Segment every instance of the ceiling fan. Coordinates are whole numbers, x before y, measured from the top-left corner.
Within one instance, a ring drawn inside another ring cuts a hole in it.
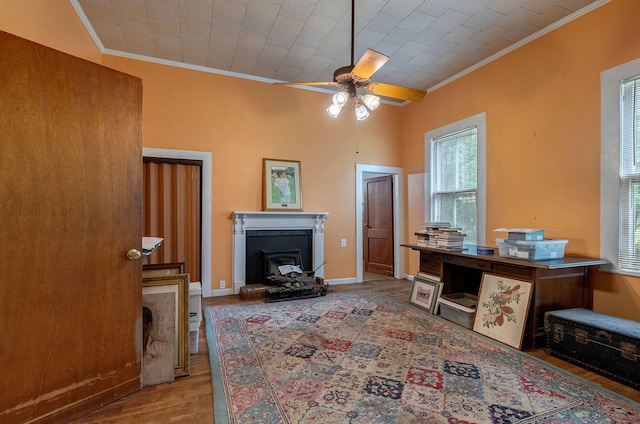
[[[332,103],[326,111],[335,119],[349,99],[354,99],[356,103],[356,117],[359,121],[369,116],[368,110],[374,110],[380,103],[379,96],[418,102],[425,96],[426,91],[394,85],[371,81],[371,77],[389,60],[388,56],[368,48],[358,62],[354,64],[354,52],[355,0],[351,1],[351,64],[340,68],[334,71],[334,82],[290,82],[278,83],[290,86],[329,86],[339,87],[346,91],[334,94]],[[361,96],[356,92],[358,88],[365,89],[368,93]]]

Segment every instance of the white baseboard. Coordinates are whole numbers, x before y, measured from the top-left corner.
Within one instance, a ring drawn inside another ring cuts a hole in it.
[[[357,279],[355,278],[343,278],[341,279],[324,280],[326,281],[324,282],[330,286],[333,285],[337,285],[352,284],[357,283]]]
[[[226,289],[221,289],[211,290],[210,296],[207,297],[215,297],[222,296],[233,295],[234,293],[232,288],[224,288]]]

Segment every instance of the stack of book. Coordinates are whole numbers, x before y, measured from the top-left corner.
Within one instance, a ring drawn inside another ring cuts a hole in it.
[[[419,246],[423,247],[427,247],[428,243],[428,235],[426,230],[422,229],[415,232],[416,238],[416,245]]]
[[[424,247],[429,247],[438,248],[437,240],[440,235],[442,230],[446,229],[451,228],[451,224],[447,222],[430,222],[423,224],[422,229],[417,231],[415,234],[417,238],[416,245]]]
[[[466,235],[465,233],[462,233],[461,228],[445,228],[447,229],[442,229],[437,239],[437,248],[441,249],[450,250],[463,250],[463,246]]]

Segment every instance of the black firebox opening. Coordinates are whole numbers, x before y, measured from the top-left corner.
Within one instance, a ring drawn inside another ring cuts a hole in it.
[[[313,234],[312,230],[247,230],[246,237],[246,284],[267,284],[271,283],[265,278],[269,275],[273,275],[274,266],[283,265],[300,265],[303,271],[310,271],[312,264],[312,250]],[[268,259],[272,257],[275,261]]]
[[[270,251],[262,251],[264,263],[264,271],[267,278],[274,275],[281,275],[280,270],[278,267],[284,265],[292,265],[299,266],[304,272],[304,267],[302,264],[302,256],[299,248],[287,251],[278,251],[274,252]]]

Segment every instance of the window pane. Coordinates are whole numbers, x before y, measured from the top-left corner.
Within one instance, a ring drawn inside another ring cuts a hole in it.
[[[477,188],[477,130],[473,128],[435,140],[435,148],[434,155],[437,164],[434,185],[435,183],[435,191],[455,191],[473,189]]]
[[[457,188],[462,190],[473,189],[477,188],[477,145],[475,131],[474,134],[460,138],[458,147],[459,159],[459,179]]]
[[[632,240],[633,248],[633,260],[637,263],[640,257],[640,224],[639,226],[640,218],[638,215],[640,210],[640,183],[636,182],[631,185],[631,191],[632,199],[631,203],[632,207],[632,211],[630,215],[633,217],[632,227],[633,229],[633,236]]]
[[[465,239],[465,243],[475,244],[477,241],[477,219],[476,196],[475,192],[469,193],[460,193],[456,194],[448,193],[435,194],[435,221],[451,222],[452,226],[462,228],[467,237]]]
[[[455,200],[453,194],[446,193],[442,194],[437,194],[435,197],[435,221],[439,221],[448,222],[455,226],[454,205]]]
[[[621,208],[620,221],[620,242],[619,265],[620,269],[627,270],[635,270],[640,269],[640,181],[627,179],[623,181],[621,189],[621,201],[624,201],[627,206],[626,208]]]
[[[477,240],[477,225],[476,221],[477,217],[476,204],[476,197],[475,193],[466,193],[456,196],[455,209],[456,213],[454,226],[462,228],[467,235],[465,242],[475,244]]]
[[[437,169],[438,171],[435,182],[436,184],[436,191],[453,191],[457,189],[456,176],[457,169],[456,152],[456,139],[448,139],[436,143],[436,156],[438,163]]]
[[[640,111],[638,104],[640,100],[640,93],[638,93],[640,86],[637,81],[633,80],[622,84],[621,103],[621,174],[624,175],[634,174],[640,171],[640,150],[637,143],[640,142],[638,128],[640,121],[639,117]]]
[[[433,186],[434,198],[434,220],[449,222],[454,226],[461,228],[467,234],[466,243],[477,243],[477,208],[476,201],[477,179],[477,128],[474,127],[446,135],[433,140],[434,176]]]

